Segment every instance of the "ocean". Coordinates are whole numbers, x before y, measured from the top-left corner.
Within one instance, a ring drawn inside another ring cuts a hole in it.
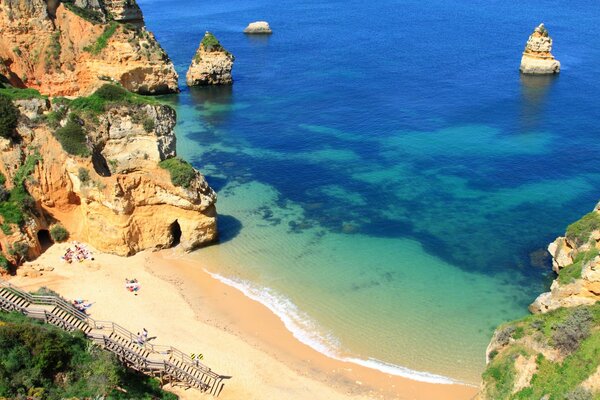
[[[204,2],[196,0],[138,0],[148,25],[173,60],[180,75],[181,94],[165,97],[178,112],[178,153],[202,171],[218,195],[220,244],[193,252],[199,267],[271,308],[299,340],[328,355],[395,374],[433,382],[458,381],[477,385],[485,363],[485,349],[497,324],[526,315],[528,304],[548,288],[553,277],[545,248],[567,225],[591,210],[600,198],[600,81],[598,77],[600,49],[595,40],[600,11],[595,1],[446,1],[273,0]],[[233,87],[185,88],[185,73],[203,34],[210,30],[235,57]],[[554,40],[554,56],[563,63],[560,76],[522,77],[518,69],[524,44],[536,25],[544,22]],[[249,21],[268,20],[274,32],[272,36],[252,37],[241,33]]]

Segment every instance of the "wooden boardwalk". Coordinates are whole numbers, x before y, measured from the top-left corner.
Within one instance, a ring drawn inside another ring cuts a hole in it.
[[[109,321],[98,321],[81,312],[59,296],[39,295],[33,295],[12,285],[7,282],[0,280],[0,310],[7,312],[19,312],[31,318],[37,319],[56,326],[66,331],[82,331],[86,337],[104,349],[116,355],[119,360],[126,366],[151,376],[159,378],[163,385],[168,383],[188,387],[193,387],[217,397],[224,387],[224,381],[232,377],[217,374],[205,365],[195,360],[177,349],[170,346],[161,346],[148,343],[139,344],[136,335],[117,324]]]

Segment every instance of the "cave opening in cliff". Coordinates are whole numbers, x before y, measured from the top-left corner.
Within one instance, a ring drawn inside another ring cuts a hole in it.
[[[174,247],[180,244],[181,237],[182,234],[180,226],[177,220],[176,220],[171,224],[170,229],[171,236],[172,238],[171,247]]]
[[[37,232],[38,243],[39,241],[42,251],[48,250],[47,249],[54,243],[51,238],[49,231],[45,229],[42,229]]]
[[[102,154],[100,150],[94,147],[92,154],[92,164],[96,173],[103,177],[107,177],[111,176],[111,172],[107,162],[105,158]]]

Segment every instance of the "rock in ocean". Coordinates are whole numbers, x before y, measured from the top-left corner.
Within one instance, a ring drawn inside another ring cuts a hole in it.
[[[560,63],[551,53],[553,41],[549,35],[548,31],[542,22],[534,31],[528,40],[521,60],[520,71],[525,74],[554,74],[560,72]]]
[[[233,67],[234,56],[226,50],[212,33],[206,32],[186,74],[186,82],[188,86],[228,85],[232,85],[233,81],[231,72]]]
[[[273,32],[272,31],[267,21],[257,21],[251,23],[244,29],[244,33],[249,34],[270,34]]]

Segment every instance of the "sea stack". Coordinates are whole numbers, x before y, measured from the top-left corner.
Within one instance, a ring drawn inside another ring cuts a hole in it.
[[[560,72],[560,62],[554,58],[551,53],[553,41],[549,35],[548,31],[542,22],[534,31],[527,41],[526,47],[521,60],[520,71],[525,74],[554,74]]]
[[[233,81],[231,73],[234,60],[234,56],[226,50],[212,33],[206,32],[194,57],[186,75],[186,82],[188,86],[228,85],[232,85]]]
[[[257,21],[251,23],[244,29],[244,33],[249,34],[272,34],[272,31],[267,21]]]

